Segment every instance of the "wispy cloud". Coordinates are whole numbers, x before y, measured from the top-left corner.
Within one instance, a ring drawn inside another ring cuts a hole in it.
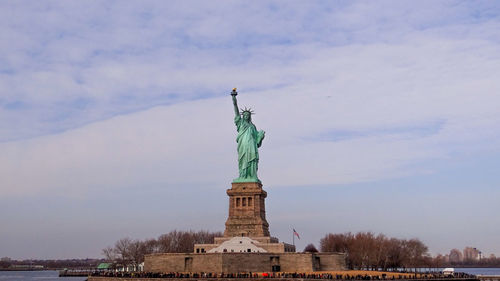
[[[281,85],[295,85],[303,80],[319,80],[332,79],[330,66],[318,63],[324,59],[314,54],[326,55],[336,47],[370,44],[376,48],[383,48],[385,43],[397,46],[403,43],[413,44],[438,38],[461,39],[465,37],[486,41],[475,43],[486,45],[497,38],[495,3],[484,2],[471,5],[459,2],[445,3],[425,2],[408,6],[404,3],[384,2],[379,6],[361,2],[348,2],[333,6],[328,3],[263,3],[256,5],[240,2],[213,2],[209,5],[198,3],[195,7],[177,1],[165,4],[144,1],[139,8],[131,2],[114,2],[70,3],[55,1],[38,2],[3,2],[1,26],[2,42],[0,59],[2,66],[0,85],[3,107],[14,104],[25,104],[23,113],[3,112],[1,141],[35,136],[76,127],[119,114],[124,114],[163,104],[170,104],[193,99],[220,96],[229,83],[245,88],[271,88]],[[324,69],[325,73],[299,71],[309,61]],[[364,62],[335,57],[351,65]],[[442,44],[458,45],[462,42],[443,41]]]
[[[6,4],[3,28],[6,43],[2,52],[8,71],[2,74],[3,112],[2,137],[5,141],[66,130],[119,114],[126,114],[158,105],[166,105],[191,100],[212,98],[225,94],[224,90],[237,85],[272,105],[278,121],[274,132],[278,138],[296,140],[306,136],[323,136],[332,134],[341,139],[349,131],[359,136],[372,136],[376,129],[381,136],[393,133],[378,128],[414,128],[418,125],[420,131],[432,131],[432,125],[421,127],[433,119],[447,124],[437,138],[446,133],[449,126],[472,119],[476,122],[498,118],[495,111],[498,67],[497,43],[488,36],[480,36],[470,30],[481,30],[480,35],[494,33],[499,22],[487,3],[472,7],[466,3],[438,3],[430,2],[410,7],[390,2],[375,6],[364,3],[349,3],[335,7],[314,4],[284,5],[267,4],[255,6],[241,2],[186,9],[180,1],[177,8],[148,3],[139,8],[130,3],[119,5],[102,2],[82,6],[76,3],[44,2],[26,8],[18,3]],[[446,7],[446,13],[439,12],[442,5]]]
[[[3,164],[7,168],[30,174],[44,163],[37,163],[30,171],[31,156],[39,154],[40,161],[57,160],[52,155],[63,154],[53,168],[62,172],[74,162],[83,164],[110,162],[106,174],[114,174],[123,161],[113,164],[117,155],[137,154],[148,146],[150,159],[143,155],[144,163],[134,158],[129,159],[130,165],[143,166],[150,162],[170,160],[172,174],[157,171],[159,177],[184,179],[190,174],[180,172],[183,168],[206,169],[196,157],[210,157],[208,151],[225,151],[219,144],[232,139],[230,130],[219,132],[223,119],[203,125],[211,128],[213,140],[204,151],[185,150],[189,157],[178,152],[188,144],[198,146],[190,131],[206,130],[197,118],[212,119],[215,111],[224,110],[219,99],[233,86],[242,87],[241,104],[253,104],[259,113],[256,118],[269,132],[269,158],[262,163],[266,175],[295,174],[284,185],[295,183],[321,184],[383,178],[389,174],[397,177],[395,170],[413,162],[445,157],[456,142],[460,150],[496,136],[492,121],[500,119],[495,106],[498,102],[498,45],[488,37],[480,38],[469,29],[491,28],[495,16],[471,17],[485,12],[487,7],[468,7],[459,2],[442,18],[427,4],[411,8],[388,4],[378,13],[380,7],[357,3],[326,9],[321,5],[249,6],[244,3],[185,10],[180,14],[171,7],[159,7],[148,4],[138,10],[132,5],[117,6],[104,3],[90,5],[82,15],[74,15],[82,7],[54,2],[31,7],[18,19],[13,16],[22,7],[10,7],[10,19],[21,24],[3,26],[7,33],[25,39],[15,48],[5,46],[4,61],[19,56],[22,63],[10,64],[13,73],[2,75],[3,97],[3,141],[58,132],[123,113],[130,117],[115,118],[61,134],[4,144],[4,149],[17,147],[14,159]],[[119,179],[92,177],[92,173],[104,173],[105,167],[83,174],[74,166],[70,179],[82,178],[81,187],[106,182],[107,186],[119,185]],[[40,171],[41,176],[54,181],[36,180],[36,184],[18,182],[19,177],[11,177],[12,183],[28,186],[67,186],[60,174]],[[157,139],[141,134],[120,148],[121,136],[145,126],[164,133]],[[153,110],[169,113],[150,120],[149,113],[130,114],[157,105],[166,105]],[[161,142],[176,156],[199,163],[182,165],[182,161],[162,153]],[[179,126],[178,114],[185,115],[182,111],[191,112],[188,126]],[[224,180],[211,170],[202,179]],[[288,158],[293,159],[285,170],[279,162]],[[106,154],[107,145],[124,150]],[[85,147],[85,153],[73,152],[74,147]],[[227,145],[226,159],[230,159],[231,146]],[[29,23],[42,22],[31,31]],[[146,177],[155,179],[154,172],[148,171]],[[94,135],[106,141],[94,143]],[[138,182],[147,179],[137,172]],[[306,171],[310,178],[300,176],[300,171]],[[351,38],[335,38],[341,33]],[[242,12],[244,7],[257,13]],[[429,11],[421,15],[412,10]],[[444,30],[455,29],[449,36]],[[61,154],[61,146],[69,149]],[[66,26],[61,22],[72,19]],[[342,143],[329,143],[333,139]],[[382,34],[384,28],[391,30]]]

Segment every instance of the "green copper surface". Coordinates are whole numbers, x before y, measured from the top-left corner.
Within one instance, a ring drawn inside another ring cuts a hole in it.
[[[233,180],[233,182],[260,182],[257,176],[258,164],[259,158],[258,149],[261,145],[265,135],[264,131],[258,131],[252,122],[251,117],[252,112],[248,109],[243,110],[240,115],[236,99],[237,93],[235,89],[231,92],[234,107],[235,117],[234,121],[236,125],[238,134],[236,139],[237,143],[239,173],[239,177]]]

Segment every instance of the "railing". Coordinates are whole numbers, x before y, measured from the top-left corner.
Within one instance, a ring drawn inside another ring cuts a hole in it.
[[[403,275],[384,276],[386,275],[352,274],[318,273],[231,273],[177,273],[179,272],[165,273],[137,272],[94,272],[89,276],[97,278],[91,278],[88,280],[99,280],[100,277],[107,278],[126,278],[131,279],[138,278],[151,279],[196,280],[205,280],[223,279],[227,280],[238,279],[249,279],[258,280],[273,279],[277,281],[291,281],[299,279],[316,280],[396,280],[410,280],[455,281],[479,281],[476,276],[462,273],[451,276],[445,276],[441,274]],[[500,281],[499,279],[492,280],[486,279],[481,281]]]
[[[59,273],[59,277],[83,277],[91,275],[94,271],[95,270],[60,270]]]

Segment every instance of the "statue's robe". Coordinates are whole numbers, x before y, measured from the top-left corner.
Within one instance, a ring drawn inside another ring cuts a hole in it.
[[[235,123],[237,127],[238,134],[236,139],[238,146],[239,177],[237,180],[259,181],[257,177],[258,162],[259,158],[258,149],[261,145],[264,135],[263,131],[258,132],[254,124],[245,120],[239,115],[235,117]]]

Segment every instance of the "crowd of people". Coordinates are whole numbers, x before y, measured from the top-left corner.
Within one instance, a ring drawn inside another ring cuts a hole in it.
[[[90,275],[93,276],[131,278],[181,278],[208,279],[215,278],[219,279],[226,278],[241,278],[264,279],[268,278],[285,279],[319,279],[352,280],[418,280],[441,279],[476,279],[476,276],[464,273],[456,273],[452,275],[444,275],[441,273],[431,273],[410,275],[396,274],[389,276],[385,274],[378,275],[360,274],[343,274],[321,273],[287,273],[283,272],[263,273],[203,273],[184,273],[176,272],[164,273],[142,272],[125,272],[103,271],[95,271]]]

